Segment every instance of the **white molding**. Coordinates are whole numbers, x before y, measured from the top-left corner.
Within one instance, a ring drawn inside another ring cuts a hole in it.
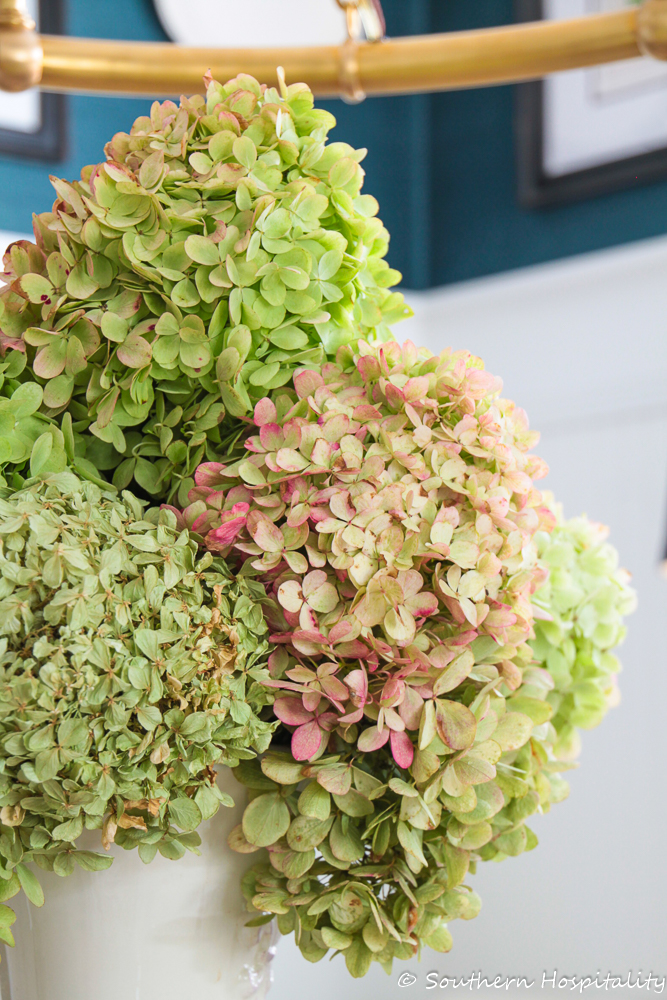
[[[467,349],[483,358],[487,368],[504,379],[504,393],[526,409],[533,424],[555,428],[623,413],[639,417],[667,411],[667,236],[425,292],[405,292],[416,316],[399,327],[398,334],[437,352],[448,346]]]

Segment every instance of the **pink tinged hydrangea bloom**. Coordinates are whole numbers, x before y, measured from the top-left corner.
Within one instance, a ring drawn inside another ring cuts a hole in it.
[[[365,730],[358,742],[359,749],[364,752],[370,752],[380,749],[389,742],[392,755],[399,767],[406,769],[410,767],[414,758],[414,747],[409,737],[405,732],[387,729],[381,731],[375,726]]]
[[[311,759],[320,751],[323,742],[337,723],[337,715],[332,712],[319,712],[317,706],[310,712],[300,699],[289,697],[282,697],[277,699],[273,706],[275,715],[287,726],[296,727],[292,735],[291,746],[292,754],[295,760],[300,761]]]
[[[553,518],[534,482],[547,473],[545,463],[528,453],[537,440],[523,412],[499,396],[500,383],[469,353],[444,351],[438,358],[409,344],[373,346],[359,342],[356,357],[348,347],[340,350],[336,362],[296,373],[292,383],[255,405],[254,432],[245,440],[246,456],[228,464],[206,463],[198,468],[184,522],[197,526],[208,547],[249,563],[265,582],[283,613],[272,638],[285,650],[269,685],[289,692],[290,705],[310,715],[299,722],[298,752],[318,753],[330,719],[341,737],[358,739],[361,750],[388,745],[400,767],[407,767],[429,703],[444,736],[452,719],[461,724],[457,706],[466,683],[517,691],[534,620],[531,596],[543,580],[534,539],[537,530],[552,530]],[[462,704],[466,743],[456,751],[467,754],[476,717]],[[476,712],[483,719],[490,709],[486,701]]]

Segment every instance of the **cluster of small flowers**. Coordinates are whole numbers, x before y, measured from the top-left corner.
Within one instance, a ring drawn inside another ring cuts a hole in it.
[[[248,787],[251,801],[229,844],[245,854],[266,847],[269,861],[255,865],[244,880],[244,891],[258,923],[275,918],[282,933],[294,932],[305,958],[317,962],[331,949],[342,952],[351,975],[363,976],[374,960],[390,972],[393,959],[410,958],[423,945],[445,952],[453,946],[447,922],[476,916],[481,900],[463,882],[480,860],[499,860],[535,848],[538,839],[524,821],[567,796],[568,786],[558,773],[568,768],[576,725],[594,725],[605,713],[618,663],[608,650],[622,638],[621,616],[631,608],[632,596],[597,528],[584,521],[563,524],[553,503],[534,486],[547,467],[529,452],[536,441],[521,410],[499,397],[499,383],[467,352],[431,355],[412,346],[358,344],[338,351],[336,362],[297,372],[290,386],[258,402],[242,459],[199,466],[187,509],[175,515],[204,545],[255,574],[275,600],[268,687],[276,694],[272,712],[281,723],[262,762],[242,762],[235,773]]]
[[[357,726],[359,751],[374,751],[389,741],[396,762],[405,769],[412,765],[417,731],[436,729],[449,749],[466,752],[475,741],[476,719],[466,704],[446,697],[466,683],[477,662],[494,651],[494,687],[506,682],[511,690],[521,683],[516,654],[533,633],[532,594],[544,577],[532,539],[539,528],[549,530],[554,521],[533,481],[546,473],[545,463],[527,453],[535,440],[522,411],[498,397],[499,383],[467,352],[445,352],[438,358],[409,344],[373,347],[360,342],[357,355],[342,347],[336,362],[296,374],[292,390],[260,401],[253,412],[258,433],[246,440],[247,456],[229,465],[210,463],[200,466],[182,520],[211,550],[248,561],[271,587],[284,616],[272,639],[281,646],[271,657],[272,685],[286,692],[274,704],[275,715],[294,730],[291,749],[296,760],[312,760],[326,750],[328,734],[335,729],[347,740]]]

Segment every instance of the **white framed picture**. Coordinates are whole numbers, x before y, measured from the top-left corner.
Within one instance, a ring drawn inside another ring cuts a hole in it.
[[[581,198],[667,176],[667,63],[644,57],[601,66],[556,73],[538,82],[521,85],[519,89],[518,114],[519,194],[523,204],[538,206]],[[562,20],[618,10],[635,5],[635,0],[517,0],[519,20]]]

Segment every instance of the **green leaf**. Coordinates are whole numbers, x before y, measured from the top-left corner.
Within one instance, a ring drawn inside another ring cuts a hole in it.
[[[395,778],[391,778],[388,783],[390,789],[399,795],[409,797],[419,797],[419,791],[414,786],[409,784],[401,779]]]
[[[68,404],[71,397],[74,384],[74,380],[72,376],[63,373],[50,380],[44,388],[44,404],[51,409],[57,410]]]
[[[20,278],[19,284],[23,292],[25,292],[31,302],[40,305],[51,302],[51,298],[54,290],[51,283],[46,277],[36,274],[27,274]]]
[[[164,151],[158,150],[149,155],[142,163],[139,172],[139,181],[143,188],[150,189],[156,187],[162,175],[164,167]]]
[[[363,795],[352,787],[345,795],[340,795],[334,794],[333,798],[337,806],[344,814],[354,817],[361,817],[373,814],[374,808],[371,802]]]
[[[237,161],[250,170],[254,165],[257,159],[257,149],[253,141],[248,136],[241,136],[234,141],[232,149],[233,154]]]
[[[125,340],[127,336],[129,327],[128,320],[113,312],[107,311],[103,313],[101,321],[101,329],[104,336],[112,342],[122,344]]]
[[[161,855],[170,860],[179,860],[186,854],[186,848],[176,840],[159,843],[158,848]]]
[[[263,230],[266,237],[273,240],[280,239],[286,235],[290,231],[292,223],[291,216],[287,210],[280,208],[276,208],[269,216],[264,225]]]
[[[120,361],[129,368],[134,369],[139,369],[150,363],[152,355],[151,345],[143,337],[136,333],[130,333],[121,345],[117,348],[117,356]]]
[[[187,716],[179,728],[180,735],[186,738],[193,738],[206,731],[209,723],[208,715],[204,712],[194,712]]]
[[[136,710],[137,718],[142,727],[148,731],[151,731],[162,722],[162,714],[157,706],[145,706]]]
[[[21,884],[18,877],[14,871],[9,878],[0,878],[0,902],[13,898],[16,895],[21,891]]]
[[[437,696],[455,690],[469,675],[474,665],[474,655],[470,649],[466,649],[460,654],[441,671],[438,676],[433,687],[434,694]]]
[[[411,856],[417,861],[419,865],[426,866],[427,863],[422,850],[422,839],[423,835],[421,830],[414,829],[404,822],[398,822],[397,831],[398,839],[406,854]]]
[[[327,836],[334,821],[333,817],[323,820],[312,818],[301,814],[293,820],[287,832],[287,842],[292,849],[298,851],[306,851],[318,847]]]
[[[451,749],[466,749],[472,745],[475,738],[477,723],[476,718],[469,708],[461,703],[439,698],[436,702],[436,726],[439,738]]]
[[[40,435],[35,442],[32,449],[32,454],[30,457],[30,474],[33,476],[38,476],[50,458],[53,447],[53,437],[48,431]]]
[[[500,851],[509,856],[516,857],[525,851],[528,839],[526,828],[522,825],[516,829],[498,836],[493,842],[494,846]]]
[[[189,161],[194,170],[198,173],[205,175],[211,172],[213,164],[209,157],[205,154],[201,152],[195,152],[189,156]]]
[[[249,378],[251,385],[260,386],[265,386],[273,379],[280,369],[280,362],[275,362],[271,364],[264,364],[259,368],[252,372]]]
[[[298,804],[299,811],[302,815],[319,820],[328,820],[331,810],[331,798],[329,793],[316,781],[311,781],[301,793],[299,797]]]
[[[344,952],[347,969],[351,976],[355,978],[361,978],[366,975],[371,966],[373,958],[373,954],[362,939],[357,936],[349,947]]]
[[[58,748],[43,751],[36,756],[35,763],[35,770],[38,781],[43,782],[50,780],[56,776],[60,768],[59,753]]]
[[[134,641],[138,649],[146,656],[153,661],[157,660],[159,652],[158,634],[154,631],[149,629],[139,629],[134,632]]]
[[[508,711],[499,721],[497,726],[492,735],[492,739],[497,742],[503,751],[516,750],[524,746],[530,737],[534,724],[532,718],[518,711]],[[514,705],[515,698],[509,703]]]
[[[63,721],[58,728],[58,741],[61,746],[66,747],[72,747],[83,744],[87,741],[89,732],[87,722],[81,719],[72,718]]]
[[[282,871],[285,876],[291,879],[301,878],[308,872],[315,862],[316,858],[315,851],[311,850],[307,852],[296,851],[290,852],[282,856]]]
[[[460,889],[448,891],[438,900],[445,908],[450,918],[469,920],[477,916],[481,908],[481,901],[479,897],[476,893]]]
[[[194,801],[186,797],[179,797],[170,801],[169,806],[169,815],[172,822],[178,827],[186,832],[194,831],[202,821],[202,815],[198,807]]]
[[[24,893],[33,905],[40,907],[44,904],[44,894],[41,885],[33,872],[22,863],[17,865],[15,870]]]
[[[448,930],[446,924],[442,923],[439,927],[424,939],[427,946],[437,952],[446,953],[452,949],[453,945],[453,940],[451,934]]]
[[[67,358],[67,340],[64,336],[52,340],[38,352],[33,364],[33,371],[40,377],[46,379],[54,378],[64,370]]]
[[[350,766],[346,764],[331,764],[318,769],[316,777],[317,782],[324,788],[332,794],[344,795],[351,789],[352,775],[352,770]]]
[[[81,834],[83,830],[83,818],[79,816],[59,824],[52,830],[51,834],[54,840],[62,840],[68,842],[74,842]]]
[[[217,266],[220,262],[220,256],[217,245],[208,238],[203,236],[195,235],[190,235],[185,242],[185,250],[189,258],[193,261],[199,264]]]
[[[43,390],[37,383],[29,382],[20,385],[16,388],[11,397],[12,403],[12,410],[18,419],[29,416],[37,411],[41,405],[43,396]]]
[[[13,349],[8,349],[3,359],[3,364],[5,366],[5,377],[9,379],[15,379],[22,373],[26,366],[27,360],[26,352]],[[0,298],[0,318],[1,320],[4,304]]]
[[[287,266],[280,269],[280,278],[286,287],[295,290],[303,290],[307,289],[310,283],[310,277],[305,270],[296,266]]]
[[[78,866],[84,870],[89,871],[101,871],[106,870],[112,866],[114,860],[110,856],[88,851],[76,851],[73,855],[75,861]]]
[[[245,927],[254,927],[263,926],[275,919],[275,914],[271,913],[268,913],[248,920],[244,924]]]
[[[285,350],[298,350],[307,346],[309,342],[308,335],[302,330],[293,326],[273,331],[269,334],[269,340],[276,346]]]
[[[553,714],[553,710],[551,706],[548,702],[519,694],[511,698],[508,702],[508,707],[513,712],[521,713],[529,718],[536,725],[540,725],[550,720]]]
[[[319,260],[318,271],[319,278],[327,282],[336,275],[342,265],[343,259],[343,252],[333,249],[326,252]]]
[[[156,463],[143,458],[137,458],[134,465],[134,476],[138,484],[150,494],[155,495],[159,494],[161,480],[160,477],[160,469]]]
[[[12,933],[8,927],[4,926],[0,922],[0,940],[6,944],[11,947],[15,947],[15,941]]]
[[[208,149],[210,155],[214,161],[219,161],[226,158],[231,155],[233,143],[235,139],[234,133],[226,130],[215,133],[209,141]]]
[[[139,856],[142,863],[147,864],[153,861],[158,851],[158,844],[148,844],[144,842],[139,844],[138,851]]]
[[[189,279],[183,279],[174,286],[171,295],[172,301],[178,306],[182,308],[192,308],[199,304],[200,300],[199,294],[194,283]]]
[[[89,481],[106,490],[113,489],[108,482],[102,479],[94,465],[86,459],[75,457],[72,464],[74,469],[82,479]]]
[[[253,463],[249,460],[244,460],[239,467],[239,474],[243,481],[251,485],[263,485],[266,481],[265,477],[261,470]]]
[[[202,819],[205,821],[212,818],[217,812],[221,804],[231,807],[234,803],[230,796],[225,796],[221,802],[222,794],[218,790],[208,785],[202,785],[198,790],[195,796],[195,801],[202,815]]]
[[[269,793],[258,796],[250,803],[244,812],[242,824],[244,834],[249,842],[258,847],[265,847],[276,842],[287,832],[290,825],[290,814],[286,803],[278,793]]]
[[[303,764],[299,762],[295,762],[291,756],[286,754],[271,753],[262,758],[261,765],[262,771],[274,781],[280,784],[288,785],[297,783],[302,778]]]
[[[462,883],[468,872],[469,866],[469,852],[445,842],[444,849],[447,872],[447,886],[451,889]]]
[[[257,909],[266,910],[275,914],[287,914],[289,911],[285,904],[288,898],[287,892],[277,889],[271,889],[257,894],[252,899],[252,903]]]
[[[205,367],[211,359],[210,349],[207,343],[180,343],[180,356],[182,364],[197,370]]]
[[[350,946],[354,940],[352,936],[339,931],[332,927],[326,926],[321,928],[322,938],[327,947],[339,950],[344,950]]]
[[[235,347],[227,347],[219,356],[216,363],[216,376],[219,381],[224,382],[229,381],[236,377],[241,365],[241,358],[238,351]]]
[[[73,377],[86,369],[87,363],[83,343],[75,336],[71,336],[67,343],[66,364],[65,371],[68,376]]]
[[[347,823],[347,829],[344,833],[342,820],[338,818],[334,822],[329,839],[329,845],[333,854],[338,860],[351,863],[360,860],[364,855],[364,845],[357,829],[352,823]]]
[[[95,280],[90,277],[86,269],[85,264],[79,262],[71,271],[66,282],[66,289],[68,294],[74,299],[84,300],[88,298],[96,292],[99,286]]]

